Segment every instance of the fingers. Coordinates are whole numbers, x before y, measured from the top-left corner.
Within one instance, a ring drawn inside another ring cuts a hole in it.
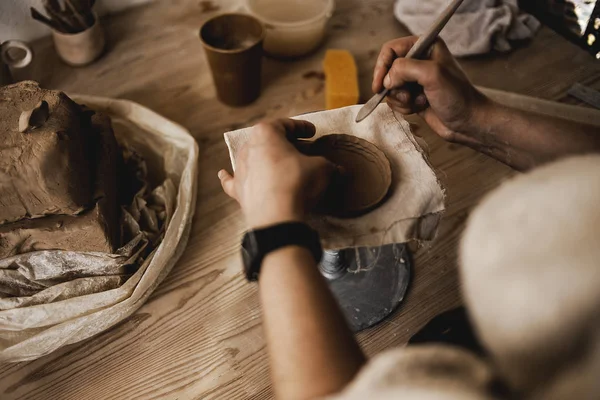
[[[392,110],[393,110],[403,115],[409,115],[414,113],[415,111],[413,109],[412,105],[408,105],[397,100],[393,97],[389,96],[385,99]]]
[[[411,36],[390,41],[383,46],[375,66],[374,75],[372,85],[372,89],[375,93],[379,93],[384,87],[389,88],[385,83],[388,73],[397,59],[405,57],[406,55],[418,40],[418,36]],[[438,38],[424,59],[428,59],[441,64],[450,63],[455,63],[455,60],[442,39]]]
[[[218,172],[218,177],[221,183],[224,192],[230,197],[237,200],[235,189],[234,180],[233,176],[223,169]]]
[[[341,177],[344,173],[343,168],[337,166],[333,163],[321,156],[313,156],[305,158],[306,166],[311,172],[309,181],[309,190],[305,192],[308,209],[315,206],[317,202],[323,195],[327,189],[328,186],[334,177],[334,174],[338,174]]]
[[[436,62],[401,58],[397,58],[394,62],[388,73],[384,79],[384,86],[390,90],[400,88],[409,82],[416,82],[424,87],[425,91],[433,89],[439,83],[442,71],[441,65]]]
[[[426,97],[422,90],[414,90],[410,91],[405,89],[392,90],[388,96],[387,101],[391,108],[404,115],[407,115],[420,112],[428,107],[428,102]]]
[[[448,62],[454,63],[455,61],[454,57],[449,50],[445,42],[441,38],[437,38],[433,45],[427,58],[441,63],[450,63]]]
[[[303,120],[288,119],[281,120],[285,126],[286,132],[286,137],[296,139],[305,138],[310,138],[314,136],[316,132],[316,127],[311,122]]]
[[[373,93],[379,93],[383,88],[383,80],[391,67],[395,59],[406,55],[419,38],[416,36],[412,36],[393,40],[388,42],[383,45],[379,55],[375,66],[372,87]]]
[[[277,132],[286,136],[288,140],[293,141],[300,138],[310,138],[314,136],[316,129],[314,125],[308,121],[291,119],[279,119],[266,123],[269,125]]]

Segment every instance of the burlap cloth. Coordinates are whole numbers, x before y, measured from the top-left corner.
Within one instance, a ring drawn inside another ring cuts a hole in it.
[[[78,342],[108,329],[131,315],[139,308],[168,273],[183,252],[189,235],[196,199],[198,147],[195,141],[186,130],[143,107],[128,101],[86,96],[73,96],[74,101],[111,116],[115,134],[120,143],[140,154],[146,162],[141,163],[138,176],[145,184],[128,207],[123,208],[126,243],[114,254],[59,251],[53,250],[31,252],[0,260],[0,361],[23,361],[35,359],[66,345]]]
[[[343,133],[353,135],[367,140],[379,147],[389,159],[392,169],[392,185],[387,200],[375,210],[356,218],[338,218],[326,216],[312,216],[308,223],[319,232],[324,248],[329,249],[369,246],[377,246],[394,243],[403,243],[413,239],[426,241],[434,238],[441,215],[444,210],[444,192],[424,153],[411,132],[409,123],[399,115],[394,114],[387,105],[382,104],[365,120],[357,124],[355,118],[361,106],[355,106],[303,115],[295,118],[312,122],[317,128],[315,139],[326,134]],[[236,155],[251,133],[251,127],[225,133],[225,137],[234,171]]]

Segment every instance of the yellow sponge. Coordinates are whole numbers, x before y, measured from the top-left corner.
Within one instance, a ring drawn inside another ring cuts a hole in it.
[[[345,50],[327,50],[324,62],[324,69],[326,80],[326,109],[333,109],[357,104],[359,99],[359,93],[357,69],[354,58],[351,53]]]

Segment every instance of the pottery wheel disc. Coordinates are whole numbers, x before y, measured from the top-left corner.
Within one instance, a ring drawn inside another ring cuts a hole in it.
[[[385,154],[373,144],[359,137],[343,134],[334,134],[321,137],[311,144],[310,154],[322,156],[326,158],[337,165],[342,167],[344,172],[341,176],[335,176],[320,205],[320,211],[329,215],[341,217],[354,217],[367,213],[379,205],[386,197],[392,182],[392,173],[390,163]]]

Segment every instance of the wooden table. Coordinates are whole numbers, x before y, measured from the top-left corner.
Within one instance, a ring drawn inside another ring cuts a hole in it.
[[[36,63],[16,77],[37,79],[45,87],[80,93],[126,98],[146,106],[188,128],[200,145],[200,171],[197,209],[187,250],[169,276],[136,314],[108,332],[32,362],[0,365],[0,398],[55,399],[266,399],[272,397],[256,286],[247,284],[242,277],[238,248],[243,228],[242,217],[236,204],[222,193],[215,172],[230,165],[222,133],[268,118],[290,116],[324,108],[323,81],[310,72],[320,71],[325,47],[350,49],[356,57],[360,72],[360,84],[364,99],[368,99],[373,66],[382,42],[408,34],[392,17],[392,0],[339,0],[329,39],[323,49],[309,57],[291,62],[264,59],[264,93],[252,106],[232,110],[216,101],[209,71],[198,37],[198,26],[214,13],[205,1],[176,0],[160,2],[105,19],[109,40],[109,53],[96,63],[80,70],[67,67],[56,58],[49,38],[35,43]],[[426,135],[432,162],[447,189],[447,211],[436,241],[421,248],[415,258],[415,277],[406,301],[394,315],[381,324],[357,335],[369,356],[406,343],[408,338],[436,314],[461,304],[457,271],[456,248],[468,214],[481,197],[513,173],[506,167],[473,151]],[[565,91],[577,81],[600,89],[600,65],[591,56],[544,27],[532,43],[524,44],[510,54],[493,54],[461,61],[475,84],[556,100],[566,100]],[[238,1],[224,0],[218,2],[219,11],[235,8]]]

